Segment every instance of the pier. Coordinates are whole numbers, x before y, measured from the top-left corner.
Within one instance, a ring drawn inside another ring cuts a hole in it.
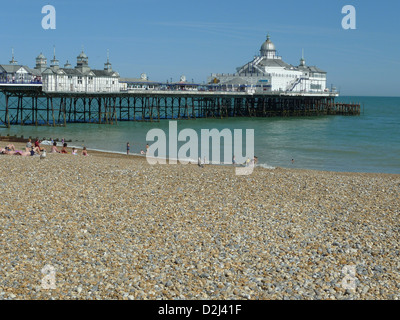
[[[19,84],[5,85],[0,85],[0,91],[3,95],[0,101],[0,126],[10,127],[12,125],[31,125],[64,126],[68,123],[84,123],[115,124],[119,121],[159,121],[163,119],[182,119],[215,118],[221,119],[231,117],[284,117],[307,116],[336,115],[360,115],[360,104],[335,103],[335,95],[328,93],[313,94],[309,93],[299,94],[287,92],[252,93],[246,92],[220,91],[139,90],[132,92],[98,93],[72,92],[43,92],[40,85],[23,85]]]

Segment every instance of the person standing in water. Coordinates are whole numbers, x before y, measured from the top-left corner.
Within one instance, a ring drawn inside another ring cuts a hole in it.
[[[127,155],[129,155],[130,145],[128,141],[126,146],[127,150]]]

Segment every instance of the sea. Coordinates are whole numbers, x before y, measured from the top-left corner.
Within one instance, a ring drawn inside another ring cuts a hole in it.
[[[340,96],[335,101],[361,103],[361,116],[343,116],[337,115],[309,117],[267,118],[241,118],[176,120],[178,133],[185,128],[194,129],[200,138],[202,129],[230,129],[233,134],[233,129],[242,129],[244,142],[246,140],[245,129],[254,129],[254,153],[258,159],[258,165],[267,168],[283,167],[343,172],[360,172],[400,174],[400,97],[348,97]],[[10,128],[0,128],[0,136],[13,135],[43,139],[65,139],[69,146],[114,152],[126,154],[126,143],[130,142],[130,154],[140,155],[142,150],[146,150],[146,144],[150,145],[155,142],[146,140],[147,134],[153,129],[162,129],[166,134],[168,145],[169,120],[162,120],[158,122],[149,122],[121,121],[116,124],[100,124],[68,123],[66,127],[32,126],[15,125]],[[178,149],[185,143],[179,141]],[[221,138],[221,149],[225,146]],[[167,154],[170,149],[166,146]]]

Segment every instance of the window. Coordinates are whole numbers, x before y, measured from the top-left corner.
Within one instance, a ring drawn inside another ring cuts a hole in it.
[[[82,77],[80,76],[78,76],[78,84],[82,84]]]

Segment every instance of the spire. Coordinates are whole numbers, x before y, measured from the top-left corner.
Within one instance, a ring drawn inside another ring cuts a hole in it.
[[[14,58],[14,50],[12,47],[12,60],[9,61],[9,63],[13,65],[17,65],[18,63]]]
[[[305,66],[304,51],[304,49],[302,49],[302,58],[300,60],[300,66]]]
[[[112,71],[112,66],[110,62],[109,61],[109,49],[107,49],[107,61],[104,65],[104,70],[106,70],[110,72]]]
[[[56,58],[55,48],[55,44],[53,47],[53,58],[50,63],[51,63],[50,66],[50,67],[57,68],[55,69],[59,68],[59,62]]]

